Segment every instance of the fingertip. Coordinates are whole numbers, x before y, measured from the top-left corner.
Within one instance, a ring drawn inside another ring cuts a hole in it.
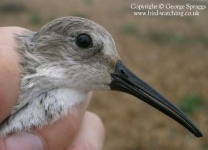
[[[101,119],[97,114],[93,113],[88,111],[87,113],[86,111],[85,118],[86,119],[91,122],[92,127],[93,126],[95,126],[99,129],[98,130],[100,133],[97,134],[104,136],[102,138],[106,137],[105,136],[105,127],[102,120]]]
[[[45,150],[45,145],[41,137],[38,136],[32,133],[17,133],[19,134],[14,134],[4,138],[5,139],[0,139],[0,146],[1,150]]]
[[[69,146],[67,150],[75,150],[79,149],[92,150],[100,150],[104,147],[103,146],[105,135],[105,129],[101,119],[95,114],[90,112],[87,112],[84,117],[83,122],[78,134],[75,139],[73,143]]]

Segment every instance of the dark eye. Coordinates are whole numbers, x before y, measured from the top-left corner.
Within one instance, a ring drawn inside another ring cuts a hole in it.
[[[85,34],[82,34],[78,35],[75,42],[76,42],[77,46],[81,47],[82,48],[88,48],[92,46],[92,39],[89,35]]]

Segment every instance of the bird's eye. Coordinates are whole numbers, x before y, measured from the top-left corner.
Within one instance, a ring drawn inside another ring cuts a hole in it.
[[[75,42],[77,43],[75,44],[81,48],[88,48],[92,46],[92,39],[89,35],[85,34],[82,34],[78,35]]]

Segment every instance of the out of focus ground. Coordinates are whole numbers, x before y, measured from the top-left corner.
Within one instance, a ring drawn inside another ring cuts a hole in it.
[[[33,30],[37,30],[47,22],[57,17],[73,15],[91,19],[102,25],[111,33],[115,40],[120,55],[124,63],[139,76],[163,94],[175,104],[181,107],[193,120],[202,131],[205,137],[198,139],[177,123],[139,100],[131,96],[117,92],[112,92],[108,91],[102,92],[95,92],[94,96],[89,109],[99,115],[102,119],[106,128],[106,141],[104,146],[104,150],[182,150],[208,150],[208,51],[208,9],[201,12],[200,16],[194,17],[144,17],[134,16],[133,12],[130,8],[131,1],[122,0],[118,1],[104,0],[106,1],[94,0],[59,0],[44,0],[29,1],[25,0],[3,0],[0,4],[0,26],[21,26]],[[141,3],[146,4],[154,1],[136,1],[137,5]],[[194,2],[192,0],[183,2]],[[174,1],[165,1],[165,3]]]

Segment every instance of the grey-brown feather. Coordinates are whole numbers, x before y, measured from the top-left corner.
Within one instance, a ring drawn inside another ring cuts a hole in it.
[[[37,32],[28,31],[19,35],[15,35],[18,47],[17,51],[19,52],[21,59],[20,65],[21,69],[21,81],[18,101],[16,106],[12,110],[11,115],[0,124],[0,137],[10,133],[25,130],[29,130],[31,126],[41,127],[52,123],[68,112],[70,108],[77,105],[84,100],[88,91],[100,89],[109,89],[108,85],[111,80],[110,74],[114,71],[115,65],[119,57],[116,51],[115,44],[110,34],[101,26],[89,20],[77,17],[64,17],[55,20],[45,25]],[[84,50],[77,46],[75,42],[76,37],[82,33],[89,34],[93,40],[93,46]]]

